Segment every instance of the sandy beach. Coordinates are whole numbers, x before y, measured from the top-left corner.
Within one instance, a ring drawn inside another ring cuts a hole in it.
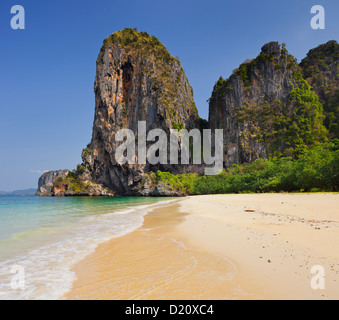
[[[219,195],[190,197],[176,200],[169,204],[156,208],[145,217],[144,225],[137,230],[122,237],[113,239],[98,246],[95,252],[73,267],[77,279],[73,284],[73,289],[63,298],[72,300],[83,299],[127,299],[131,300],[174,299],[192,300],[197,299],[223,300],[228,299],[339,299],[339,211],[338,206],[339,194],[252,194],[250,195]],[[325,288],[316,290],[311,285],[312,277],[319,275],[310,273],[313,266],[321,266],[324,271]]]

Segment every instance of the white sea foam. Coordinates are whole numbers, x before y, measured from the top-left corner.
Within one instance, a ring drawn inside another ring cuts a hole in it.
[[[72,288],[72,284],[75,278],[75,274],[71,270],[72,266],[94,251],[98,245],[115,237],[121,236],[131,232],[142,226],[144,219],[143,217],[156,206],[166,204],[174,200],[168,200],[146,205],[141,205],[134,207],[129,207],[118,212],[109,213],[81,218],[77,224],[61,233],[61,238],[56,242],[38,247],[12,259],[0,263],[0,300],[51,300],[60,299]],[[25,286],[23,290],[19,289],[16,290],[11,287],[11,282],[16,275],[10,272],[14,264],[23,267],[24,273]]]

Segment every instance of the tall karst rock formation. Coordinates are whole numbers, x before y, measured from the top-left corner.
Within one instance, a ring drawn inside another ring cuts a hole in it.
[[[170,132],[169,129],[192,128],[197,127],[199,120],[198,114],[193,97],[193,91],[178,59],[172,56],[158,39],[143,32],[138,32],[133,29],[126,29],[113,34],[105,40],[97,60],[97,66],[95,82],[95,116],[93,130],[92,141],[82,153],[83,162],[86,169],[90,174],[92,181],[103,185],[119,194],[142,194],[146,192],[142,187],[144,174],[150,171],[162,170],[177,173],[184,172],[190,168],[180,166],[152,165],[119,165],[115,159],[115,152],[117,145],[115,138],[116,132],[123,128],[131,129],[137,136],[138,121],[146,121],[146,131],[157,128]]]
[[[339,101],[339,46],[337,42],[331,41],[310,51],[306,58],[299,65],[294,57],[288,53],[284,45],[274,42],[264,45],[257,58],[246,61],[238,67],[226,81],[221,77],[215,85],[209,103],[209,120],[208,125],[200,119],[193,99],[193,91],[178,59],[172,56],[158,39],[143,32],[139,32],[133,29],[126,29],[110,35],[105,41],[98,56],[95,83],[95,111],[93,127],[92,140],[82,154],[83,163],[72,171],[65,170],[53,171],[44,174],[39,181],[38,194],[60,196],[93,195],[180,195],[184,193],[161,183],[151,173],[159,170],[176,174],[191,172],[204,173],[203,165],[182,165],[179,158],[179,165],[163,164],[140,164],[139,159],[138,148],[136,148],[135,165],[130,164],[120,165],[115,158],[117,148],[116,133],[122,129],[129,129],[134,132],[137,144],[141,138],[138,132],[138,122],[146,121],[146,133],[153,129],[162,129],[168,134],[171,129],[180,129],[207,128],[224,130],[224,168],[230,167],[234,164],[252,163],[259,158],[267,158],[271,156],[282,156],[297,157],[306,149],[327,140],[330,132],[330,137],[338,137]],[[148,142],[147,148],[154,143]]]
[[[332,40],[309,51],[306,58],[301,61],[300,65],[302,69],[303,77],[306,79],[318,96],[324,108],[324,113],[326,117],[325,124],[329,130],[331,138],[339,138],[339,44],[335,41]]]
[[[251,163],[259,158],[265,158],[273,154],[283,154],[287,156],[293,156],[308,146],[326,140],[327,132],[323,124],[323,110],[318,98],[306,81],[302,77],[301,70],[293,56],[288,53],[284,45],[280,46],[277,42],[271,42],[262,47],[262,51],[256,59],[245,61],[226,81],[221,77],[216,84],[210,99],[209,124],[212,129],[224,129],[225,154],[224,158],[225,166],[229,167],[234,164]]]

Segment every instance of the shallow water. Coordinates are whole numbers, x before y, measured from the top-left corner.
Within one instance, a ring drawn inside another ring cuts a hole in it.
[[[58,299],[71,289],[75,276],[71,269],[73,265],[95,250],[97,245],[112,238],[121,236],[138,228],[143,224],[143,216],[149,212],[156,203],[169,201],[169,198],[91,198],[85,197],[63,198],[44,198],[33,196],[24,197],[16,196],[0,196],[0,299]]]

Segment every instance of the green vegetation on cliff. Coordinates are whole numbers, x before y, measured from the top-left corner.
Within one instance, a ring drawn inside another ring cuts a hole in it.
[[[339,44],[335,41],[330,41],[325,44],[319,46],[309,51],[306,58],[300,63],[304,77],[311,85],[319,97],[324,109],[324,113],[326,117],[325,122],[326,127],[329,129],[331,137],[339,138]]]
[[[210,102],[210,107],[214,116],[214,121],[224,114],[224,123],[226,116],[229,126],[233,119],[237,120],[232,129],[239,131],[239,144],[245,154],[251,155],[256,154],[257,142],[264,146],[267,155],[283,156],[291,156],[295,158],[311,147],[327,141],[329,135],[324,123],[323,107],[317,95],[309,84],[303,77],[299,66],[295,58],[287,52],[285,44],[280,45],[276,42],[271,42],[262,47],[262,51],[255,59],[247,60],[236,69],[228,80],[224,80],[221,76],[215,85]],[[255,155],[253,159],[259,158]]]
[[[316,94],[312,91],[310,86],[302,77],[300,72],[294,70],[294,77],[297,82],[297,86],[293,87],[289,94],[289,101],[287,106],[279,100],[276,100],[271,103],[266,102],[261,105],[256,104],[243,106],[235,110],[235,115],[238,121],[247,125],[246,138],[251,138],[256,140],[269,146],[269,153],[277,155],[280,152],[287,156],[297,156],[309,148],[323,142],[327,141],[328,133],[323,124],[324,117],[323,112],[323,108]]]
[[[137,74],[140,82],[145,76],[152,81],[152,90],[157,93],[157,104],[164,106],[165,113],[163,117],[169,120],[170,119],[169,123],[173,124],[180,124],[181,117],[180,113],[183,108],[189,109],[194,118],[198,121],[198,111],[194,102],[193,95],[193,90],[186,77],[182,66],[178,58],[171,55],[167,49],[155,36],[151,36],[146,32],[139,32],[135,29],[128,28],[114,33],[105,39],[98,58],[97,63],[99,65],[103,63],[102,59],[105,52],[108,48],[121,48],[116,51],[121,51],[125,53],[124,57],[128,57],[128,62],[132,71]],[[127,118],[130,111],[127,104],[122,116]],[[181,101],[183,97],[185,101]]]
[[[104,44],[103,49],[104,49],[108,46],[113,44],[117,42],[123,46],[128,49],[137,50],[146,54],[153,54],[157,60],[162,60],[166,63],[172,63],[175,61],[180,64],[178,58],[172,57],[166,48],[155,36],[151,36],[146,32],[139,32],[135,29],[130,28],[126,28],[126,29],[116,32],[104,40]]]
[[[189,195],[214,194],[243,193],[291,192],[298,192],[339,191],[339,140],[334,140],[330,143],[323,144],[309,150],[302,154],[298,160],[291,160],[293,158],[285,157],[266,159],[260,159],[249,165],[233,165],[233,167],[215,176],[198,176],[194,174],[188,174],[175,176],[168,173],[158,172],[154,174],[154,178],[157,183],[163,182],[172,188],[177,189]]]
[[[186,194],[194,194],[194,184],[198,177],[197,175],[193,173],[174,175],[168,172],[156,171],[158,172],[151,172],[145,176],[149,181],[152,185],[156,185],[160,183],[163,183],[170,187],[173,190],[177,190],[181,193]]]
[[[76,170],[71,171],[67,176],[68,177],[62,178],[63,177],[58,178],[53,186],[54,190],[59,189],[63,189],[66,191],[70,191],[76,193],[85,193],[87,192],[90,185],[89,183],[85,183],[81,180],[80,176],[85,172],[85,170],[84,166],[80,165],[78,165]]]
[[[335,75],[338,76],[339,47],[339,44],[335,41],[330,41],[325,44],[323,44],[309,51],[306,58],[301,61],[300,65],[303,69],[303,73],[306,78],[312,78],[314,83],[319,86],[326,85],[326,74],[331,77],[331,68]],[[322,74],[319,73],[322,72]]]
[[[230,85],[232,77],[239,77],[242,81],[245,88],[250,89],[251,87],[251,75],[254,70],[259,70],[260,65],[267,63],[273,63],[276,70],[282,70],[282,65],[277,62],[277,56],[278,52],[272,52],[272,54],[262,52],[254,59],[248,59],[237,68],[233,72],[233,73],[229,79],[224,79],[221,76],[216,83],[211,97],[209,101],[215,101],[223,97],[228,91],[232,91],[233,89]],[[279,48],[280,52],[280,58],[287,64],[287,68],[293,70],[298,70],[298,64],[296,59],[291,55],[287,53],[286,46],[284,43],[280,46],[278,42],[272,42],[265,45],[268,46],[274,44]]]
[[[328,141],[328,132],[323,125],[324,118],[323,111],[323,107],[320,102],[318,96],[312,91],[310,86],[303,78],[299,71],[295,71],[294,76],[297,82],[297,86],[290,92],[289,98],[289,102],[292,107],[291,110],[291,123],[289,123],[288,132],[289,139],[286,142],[295,149],[298,154],[304,149],[322,142]]]

